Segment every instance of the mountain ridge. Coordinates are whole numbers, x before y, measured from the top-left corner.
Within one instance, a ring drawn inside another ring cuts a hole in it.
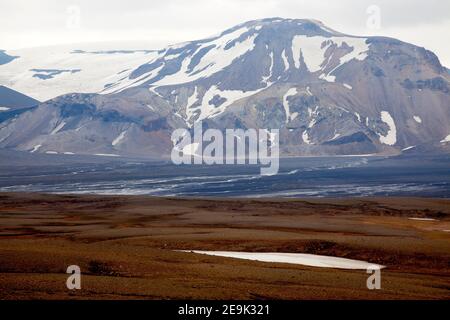
[[[167,155],[173,146],[169,134],[176,128],[191,128],[194,123],[202,120],[205,127],[223,130],[227,128],[253,128],[280,129],[280,149],[282,156],[360,154],[396,154],[423,145],[433,145],[437,149],[447,148],[446,136],[450,134],[450,114],[449,75],[435,54],[423,48],[388,37],[361,37],[342,34],[312,20],[271,18],[246,22],[228,29],[216,36],[174,45],[155,52],[141,54],[137,62],[147,60],[142,64],[123,70],[106,78],[114,81],[106,83],[97,94],[68,94],[47,101],[34,110],[17,118],[19,124],[9,123],[0,127],[0,147],[33,152],[81,153],[111,155]],[[26,122],[40,123],[27,133],[17,134],[15,126],[23,126]],[[77,73],[64,72],[53,77],[77,77]],[[67,69],[76,70],[76,64]]]

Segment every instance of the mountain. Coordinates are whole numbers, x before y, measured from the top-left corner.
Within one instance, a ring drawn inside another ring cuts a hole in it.
[[[36,106],[40,103],[39,101],[21,93],[1,85],[0,86],[0,106],[11,109],[17,109]]]
[[[3,86],[0,86],[0,122],[2,122],[15,117],[22,113],[30,110],[34,107],[38,105],[40,102],[32,98],[21,93]]]
[[[80,45],[76,47],[61,45],[63,46],[41,47],[10,51],[0,51],[0,84],[43,101],[65,94],[74,92],[83,93],[101,92],[108,84],[118,81],[124,77],[123,73],[151,60],[158,52],[150,50],[111,50],[108,46],[100,45]]]
[[[427,145],[427,150],[447,149],[450,138],[450,76],[435,54],[423,48],[394,39],[383,37],[358,37],[337,32],[314,20],[273,18],[242,23],[211,38],[174,45],[158,51],[141,52],[139,59],[127,61],[126,68],[117,61],[116,66],[99,66],[100,71],[88,70],[90,81],[76,84],[76,75],[81,72],[54,74],[53,78],[37,77],[19,67],[20,57],[0,68],[9,66],[9,72],[17,75],[15,85],[24,88],[39,87],[44,96],[67,90],[79,91],[54,98],[0,126],[0,148],[37,152],[140,156],[168,156],[173,146],[169,136],[175,128],[191,128],[195,122],[203,121],[205,127],[221,129],[232,128],[251,128],[280,129],[280,152],[282,156],[370,154],[395,154]],[[111,53],[72,52],[74,56],[83,55],[83,63],[93,68],[102,58],[105,64]],[[76,62],[70,63],[65,60],[64,69],[71,70],[82,69]],[[121,71],[107,75],[114,68]],[[54,66],[48,60],[46,67]],[[74,90],[78,84],[83,90]],[[35,63],[32,68],[40,70]]]
[[[6,64],[12,61],[18,57],[15,56],[11,56],[7,54],[6,54],[4,50],[0,50],[0,65]]]

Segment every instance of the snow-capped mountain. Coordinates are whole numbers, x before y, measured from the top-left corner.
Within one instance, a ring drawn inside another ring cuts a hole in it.
[[[152,50],[115,50],[103,49],[103,45],[82,45],[80,50],[78,46],[58,46],[26,49],[11,51],[0,51],[0,84],[42,101],[48,100],[67,93],[100,93],[110,84],[122,80],[125,72],[132,70],[142,64],[147,62],[155,56],[157,52]]]
[[[0,124],[0,147],[33,152],[74,153],[151,156],[168,154],[172,147],[170,135],[174,128],[189,127],[201,120],[208,128],[251,128],[280,129],[280,149],[282,156],[307,155],[396,153],[424,145],[446,148],[450,131],[450,76],[433,53],[425,49],[390,38],[349,36],[335,31],[317,21],[275,18],[246,22],[211,38],[170,46],[162,50],[121,53],[74,51],[70,57],[83,57],[85,66],[91,64],[84,74],[78,58],[61,58],[58,71],[47,72],[56,65],[50,61],[43,67],[34,67],[9,82],[13,88],[22,88],[28,95],[32,87],[50,97],[57,92],[94,92],[98,94],[70,94],[47,101],[34,110]],[[18,67],[21,57],[0,66],[0,75],[6,67],[14,75],[14,62]],[[119,58],[113,62],[107,62],[115,53]],[[12,57],[21,54],[5,52]]]

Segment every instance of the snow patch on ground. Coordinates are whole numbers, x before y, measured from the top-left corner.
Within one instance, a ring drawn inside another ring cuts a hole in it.
[[[396,144],[397,140],[397,135],[396,126],[394,120],[390,114],[390,113],[386,111],[382,111],[381,114],[381,120],[389,126],[389,129],[386,136],[380,135],[379,134],[380,141],[381,143],[392,146]]]
[[[182,250],[182,252],[201,254],[215,256],[232,258],[265,262],[280,263],[295,264],[314,267],[328,268],[347,269],[355,270],[380,269],[385,267],[381,265],[372,264],[368,262],[343,258],[310,254],[290,253],[264,253],[242,252],[211,251],[200,251],[196,250],[190,251],[186,250]]]
[[[408,218],[409,220],[424,221],[436,221],[436,219],[430,218],[419,218],[411,217],[413,218]]]

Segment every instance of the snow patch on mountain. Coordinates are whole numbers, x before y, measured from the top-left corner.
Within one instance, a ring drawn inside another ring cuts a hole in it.
[[[191,82],[203,78],[207,78],[229,66],[233,61],[250,51],[255,47],[254,41],[258,34],[249,35],[247,38],[240,42],[236,41],[232,47],[227,47],[228,44],[234,40],[238,39],[241,35],[247,32],[249,28],[241,28],[229,34],[227,34],[213,41],[204,43],[203,45],[199,46],[195,52],[184,58],[180,69],[176,72],[166,76],[153,84],[159,86],[176,85]],[[199,61],[193,70],[189,71],[189,66],[193,58],[199,51],[208,47],[212,47]]]
[[[416,147],[417,146],[410,146],[405,148],[404,148],[401,150],[402,152],[410,150]]]
[[[122,91],[128,88],[135,87],[141,85],[150,80],[158,76],[160,71],[164,68],[164,63],[162,65],[154,69],[148,73],[142,75],[135,79],[131,79],[128,74],[128,76],[122,78],[115,83],[113,83],[106,88],[100,92],[103,94],[114,93]],[[131,74],[131,71],[128,72]]]
[[[308,108],[308,112],[309,116],[311,119],[308,125],[308,128],[313,128],[317,121],[316,118],[318,115],[318,107],[317,105],[314,109],[314,111],[312,108]]]
[[[114,154],[98,153],[93,155],[95,155],[95,156],[110,157],[120,157],[120,155]]]
[[[226,108],[234,103],[239,100],[253,95],[266,88],[259,89],[254,91],[228,90],[220,90],[217,86],[213,85],[206,91],[202,99],[202,102],[200,106],[194,108],[190,108],[191,115],[190,120],[192,117],[192,113],[199,111],[200,113],[199,117],[195,120],[199,121],[203,120],[207,118],[214,117],[224,112]],[[213,103],[215,99],[220,101],[218,105]]]
[[[33,153],[39,150],[39,148],[43,145],[39,144],[37,146],[36,144],[30,152]]]
[[[319,78],[328,82],[332,82],[331,83],[335,82],[336,78],[336,77],[329,74],[326,74],[324,73],[320,75]]]
[[[284,66],[284,71],[287,71],[290,67],[290,65],[287,57],[286,52],[287,51],[283,50],[281,55],[282,57],[283,62]]]
[[[315,119],[313,119],[309,122],[308,127],[309,128],[315,127],[313,126],[316,124],[317,120]]]
[[[310,144],[312,144],[310,140],[309,135],[307,131],[308,130],[303,131],[302,136],[302,138],[303,142],[309,145]]]
[[[333,141],[340,137],[342,135],[339,133],[335,133],[332,139],[328,141]]]
[[[270,57],[270,61],[269,74],[267,76],[263,76],[263,82],[266,82],[264,83],[269,84],[269,80],[272,76],[273,72],[274,60],[274,56],[272,51],[269,56]]]
[[[127,130],[124,130],[126,131],[121,132],[119,136],[115,139],[114,140],[112,143],[113,146],[115,146],[122,142],[125,137],[125,136],[127,132]]]
[[[197,151],[198,151],[200,145],[198,142],[194,142],[194,143],[189,144],[183,147],[182,152],[185,155],[194,156],[198,155]]]
[[[300,68],[300,57],[302,56],[305,63],[307,67],[310,72],[315,72],[320,70],[325,58],[325,52],[327,47],[323,48],[322,43],[328,38],[320,37],[309,37],[301,35],[293,36],[292,45],[292,53],[294,61],[296,68]]]
[[[54,135],[60,131],[66,124],[66,122],[61,122],[58,126],[54,128],[50,134],[50,135]]]
[[[439,142],[444,143],[450,142],[450,133],[449,135],[444,138],[444,139]]]
[[[286,124],[295,119],[298,115],[298,113],[292,113],[291,115],[290,108],[288,98],[292,96],[294,96],[298,93],[297,88],[290,88],[285,94],[283,97],[283,106],[285,111],[286,117],[286,121],[285,119]]]
[[[396,144],[397,138],[397,134],[395,122],[390,113],[386,111],[382,111],[381,114],[381,120],[388,125],[389,129],[386,135],[387,136],[379,135],[380,141],[381,143],[392,146]]]
[[[192,107],[198,100],[198,95],[197,86],[196,86],[192,95],[188,97],[186,107],[186,113],[187,121],[190,121],[192,117],[194,114],[194,112],[192,112],[196,109],[192,109]]]
[[[413,117],[416,122],[420,124],[422,123],[422,119],[418,116],[415,116]]]
[[[351,47],[351,52],[340,57],[338,66],[328,73],[324,75],[324,79],[331,79],[330,74],[346,63],[354,59],[363,60],[367,57],[367,52],[369,49],[365,38],[337,37],[333,37],[329,38],[320,36],[309,37],[304,35],[298,35],[293,37],[292,44],[292,52],[296,68],[300,68],[300,56],[302,57],[309,71],[313,73],[324,69],[329,62],[326,58],[326,53],[329,47],[334,46],[341,48],[345,46]]]

